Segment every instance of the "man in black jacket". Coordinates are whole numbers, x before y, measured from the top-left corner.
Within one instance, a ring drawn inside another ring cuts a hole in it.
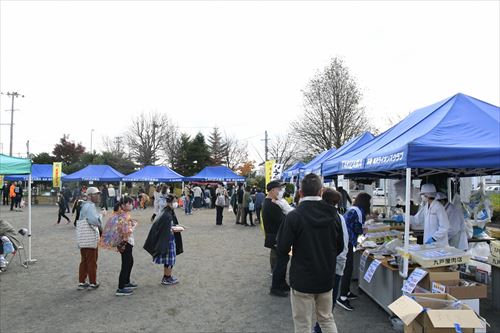
[[[277,181],[272,181],[267,184],[267,189],[268,193],[262,205],[262,217],[265,234],[265,241],[264,246],[270,249],[270,263],[273,274],[272,284],[270,292],[271,295],[285,297],[288,295],[289,287],[286,282],[286,271],[289,258],[288,253],[281,255],[279,255],[276,249],[276,238],[280,227],[285,220],[285,216],[280,207],[274,202],[279,199],[279,194],[284,184]]]
[[[343,237],[340,220],[335,208],[321,200],[322,182],[318,175],[307,174],[301,182],[301,192],[302,198],[298,207],[287,215],[286,220],[280,227],[277,240],[277,247],[280,255],[286,254],[293,248],[290,271],[291,301],[295,332],[310,332],[312,327],[312,309],[315,308],[317,320],[321,327],[323,332],[337,332],[332,310],[332,292],[334,281],[337,255],[343,251]]]

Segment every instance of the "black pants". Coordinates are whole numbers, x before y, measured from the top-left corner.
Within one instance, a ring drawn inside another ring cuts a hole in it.
[[[348,247],[348,251],[346,260],[346,264],[342,278],[340,288],[340,294],[339,296],[347,297],[347,295],[350,290],[350,284],[352,276],[353,268],[353,246],[349,242]]]
[[[16,197],[11,197],[11,201],[10,208],[11,212],[13,210],[14,206],[16,203]],[[16,207],[17,209],[17,204]]]
[[[287,284],[286,282],[286,278],[287,266],[289,260],[289,256],[290,255],[281,253],[278,250],[277,254],[277,258],[275,266],[273,272],[271,289],[284,289]]]
[[[132,268],[134,263],[132,253],[133,246],[128,243],[127,243],[125,247],[125,249],[123,253],[121,253],[121,269],[119,277],[119,281],[118,288],[122,290],[125,286],[125,285],[130,283],[130,277]]]
[[[58,214],[58,218],[57,223],[59,224],[61,220],[61,217],[64,217],[68,222],[68,223],[70,222],[69,218],[65,215],[65,211],[63,210],[64,211],[59,210]]]
[[[8,193],[7,195],[3,195],[3,205],[9,205],[9,198]]]
[[[216,206],[216,225],[222,225],[223,217],[223,213],[224,207],[222,206]]]
[[[246,225],[247,221],[246,223],[247,219],[247,215],[249,215],[250,225],[254,225],[253,221],[252,212],[253,211],[250,211],[248,207],[245,207],[244,210],[244,216],[243,220]]]
[[[261,222],[260,218],[261,208],[259,207],[260,208],[256,208],[256,215],[257,223],[260,223]]]

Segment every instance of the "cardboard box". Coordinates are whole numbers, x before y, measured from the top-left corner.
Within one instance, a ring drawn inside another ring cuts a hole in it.
[[[471,281],[461,280],[463,279],[459,280],[432,281],[432,285],[431,289],[432,293],[446,293],[460,300],[465,299],[472,299],[487,298],[487,286],[483,284],[477,283]],[[474,284],[469,286],[464,286],[464,282]]]
[[[412,294],[409,296],[402,296],[394,302],[389,305],[389,309],[399,318],[402,320],[405,325],[404,333],[456,333],[456,325],[459,325],[463,333],[473,333],[475,328],[483,328],[483,324],[476,314],[471,308],[464,304],[459,304],[458,308],[448,309],[444,308],[443,304],[456,301],[455,298],[447,294]]]
[[[441,267],[439,270],[435,269],[426,269],[428,273],[419,283],[418,285],[427,290],[431,291],[432,286],[432,282],[459,280],[460,278],[460,273],[457,271],[447,271]]]
[[[500,241],[496,240],[497,241],[491,241],[490,244],[491,252],[491,256],[496,258],[500,260]]]
[[[491,256],[489,256],[488,259],[488,263],[494,266],[499,267],[500,267],[500,258],[495,257]]]

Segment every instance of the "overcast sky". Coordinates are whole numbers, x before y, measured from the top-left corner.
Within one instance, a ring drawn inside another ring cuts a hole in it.
[[[383,130],[387,128],[387,117],[398,118],[415,109],[420,108],[461,92],[496,105],[500,105],[500,6],[498,1],[394,2],[325,2],[274,2],[242,1],[237,2],[101,1],[0,1],[0,88],[2,92],[17,91],[26,96],[15,101],[14,128],[14,155],[26,154],[26,140],[30,141],[31,153],[50,152],[64,133],[89,149],[92,128],[94,149],[102,149],[102,136],[120,136],[140,112],[166,112],[183,131],[193,135],[199,130],[207,136],[214,125],[226,133],[246,141],[252,158],[263,156],[264,131],[268,130],[270,137],[287,132],[290,122],[303,113],[302,90],[317,71],[323,69],[335,55],[342,57],[364,93],[362,102],[373,124]],[[10,123],[10,99],[1,96],[0,123]],[[9,126],[1,125],[0,130],[0,152],[9,153]]]

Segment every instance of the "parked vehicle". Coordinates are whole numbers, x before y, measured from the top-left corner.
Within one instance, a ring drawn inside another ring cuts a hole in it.
[[[493,185],[491,186],[487,186],[485,190],[485,192],[490,193],[500,193],[500,185]]]
[[[384,196],[385,194],[383,189],[381,188],[375,188],[373,191],[373,196]]]

